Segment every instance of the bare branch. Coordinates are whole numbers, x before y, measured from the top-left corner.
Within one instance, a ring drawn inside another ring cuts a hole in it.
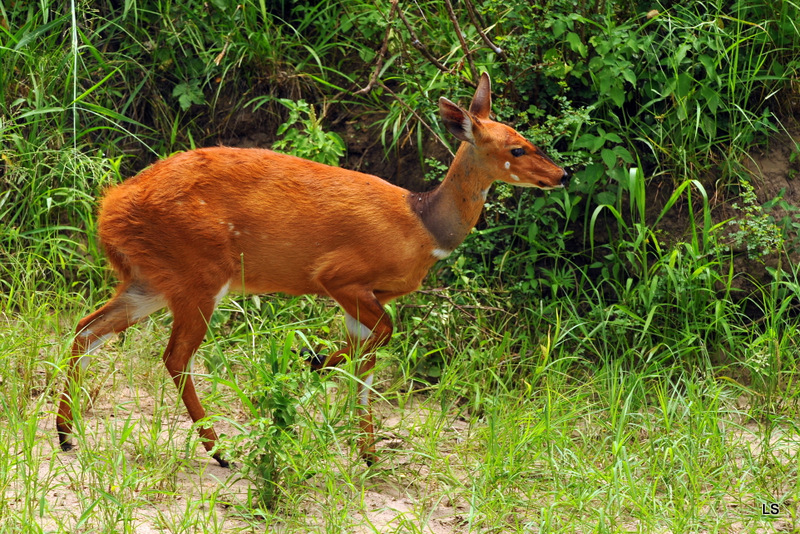
[[[417,120],[428,129],[439,142],[447,149],[452,158],[454,155],[447,145],[437,133],[414,109],[409,106],[390,89],[386,85],[381,82],[378,82],[380,86],[392,96],[403,108],[412,113]]]
[[[419,50],[426,59],[443,73],[453,74],[453,71],[436,59],[418,37],[412,26],[407,19],[401,9],[398,10],[398,14],[409,32],[412,40],[411,44],[418,50]],[[474,88],[477,87],[477,82],[466,78],[464,76],[458,75],[464,83]]]
[[[459,40],[462,49],[467,59],[469,65],[473,80],[478,80],[479,74],[473,60],[471,52],[465,40],[453,8],[451,0],[445,0],[446,7],[450,18]]]
[[[401,9],[398,13],[401,19],[411,35],[412,40],[411,44],[420,51],[427,60],[443,72],[450,73],[449,69],[435,58],[433,56],[419,39],[410,23],[409,23]]]
[[[367,86],[353,93],[358,95],[362,94],[366,94],[370,92],[376,83],[381,69],[385,60],[386,53],[388,49],[388,42],[392,27],[392,22],[396,13],[399,0],[391,0],[391,8],[387,20],[387,26],[382,45],[378,55],[378,59],[374,70],[367,85]]]
[[[463,0],[466,6],[472,22],[485,44],[496,54],[506,60],[507,56],[504,50],[493,43],[483,30],[482,25],[477,16],[472,0]]]

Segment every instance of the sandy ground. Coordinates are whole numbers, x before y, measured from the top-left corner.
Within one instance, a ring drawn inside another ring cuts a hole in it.
[[[237,477],[237,470],[222,468],[198,446],[194,457],[182,464],[186,467],[171,478],[172,487],[160,488],[149,497],[146,482],[139,490],[142,495],[132,495],[137,505],[130,507],[131,531],[140,534],[161,534],[165,532],[200,532],[198,525],[214,523],[213,532],[264,532],[265,526],[257,521],[246,521],[236,514],[236,505],[245,506],[249,484]],[[425,486],[433,479],[424,464],[414,463],[409,455],[394,451],[386,472],[395,471],[394,476],[370,476],[360,489],[360,505],[353,505],[349,532],[359,533],[403,531],[403,522],[411,522],[423,533],[448,534],[466,531],[468,506],[462,497],[456,497],[454,502]],[[39,437],[31,456],[39,461],[38,482],[49,490],[45,494],[47,512],[39,525],[45,531],[95,532],[79,528],[64,530],[63,525],[80,525],[81,511],[87,507],[87,488],[82,466],[76,452],[63,453],[56,447],[53,418],[49,414],[40,420]],[[406,406],[402,411],[387,405],[379,409],[383,421],[380,447],[401,449],[407,431],[402,430],[417,420],[438,415],[418,406]],[[98,425],[86,435],[103,436],[109,423],[121,429],[123,422],[110,416],[114,409],[109,405],[98,404],[83,415],[87,426]],[[732,425],[724,431],[758,456],[765,444],[757,426]],[[155,401],[140,390],[133,392],[126,386],[109,396],[124,404],[136,395],[139,408],[134,416],[152,419]],[[325,502],[303,504],[302,514],[309,531],[325,532]],[[170,408],[167,412],[173,439],[183,439],[192,432],[191,422],[182,410]],[[762,528],[749,524],[733,524],[728,532],[791,532],[793,523],[787,517]],[[469,429],[466,423],[454,419],[447,428],[445,441],[468,439]],[[780,428],[770,436],[770,445],[784,443],[777,448],[770,447],[773,454],[795,441],[796,436],[787,438]],[[6,499],[11,510],[26,505],[10,488],[6,492]],[[272,522],[267,531],[283,532],[283,524]],[[729,507],[749,507],[753,504],[730,501]],[[635,521],[629,525],[631,532],[641,531]],[[187,522],[187,517],[196,523],[180,528],[175,526]],[[327,490],[321,482],[316,490],[322,495]],[[785,459],[793,458],[794,452],[786,449]],[[127,460],[134,465],[137,461],[126,453]],[[747,469],[738,463],[731,468]],[[407,473],[398,479],[396,472]],[[306,481],[314,487],[314,479]]]
[[[147,483],[143,482],[139,495],[127,495],[137,503],[131,509],[131,525],[137,534],[159,534],[176,531],[168,525],[184,523],[189,508],[216,524],[214,532],[256,532],[265,528],[256,521],[243,521],[235,512],[236,505],[246,506],[249,483],[239,478],[237,469],[222,468],[198,446],[193,459],[185,461],[185,471],[174,473],[165,485],[174,487],[156,489],[149,498]],[[412,521],[426,533],[447,534],[462,531],[466,503],[453,503],[441,498],[431,503],[425,492],[413,479],[406,485],[398,485],[396,476],[383,483],[379,474],[369,478],[362,491],[360,505],[352,507],[359,516],[351,518],[354,533],[395,531],[401,521]],[[86,510],[88,489],[77,449],[64,453],[56,444],[53,414],[46,414],[40,419],[37,440],[31,455],[39,464],[38,480],[42,487],[47,487],[45,513],[39,524],[44,531],[64,531],[63,525],[80,525],[82,509]],[[86,436],[104,436],[109,422],[121,433],[126,417],[114,419],[114,408],[106,402],[113,400],[121,405],[130,402],[134,411],[133,418],[152,419],[156,402],[140,389],[133,392],[129,387],[123,387],[108,395],[101,395],[97,403],[83,414],[84,424],[91,429]],[[400,416],[385,405],[382,415],[383,439],[379,446],[393,446],[402,441],[402,437],[391,430],[402,425],[401,418],[429,416],[426,411],[408,406]],[[192,432],[192,422],[178,405],[167,410],[168,426],[173,440],[184,440]],[[325,531],[324,512],[320,505],[309,504],[303,512],[313,531]],[[6,499],[11,509],[25,507],[25,501],[11,488],[6,491]],[[401,454],[393,456],[391,469],[402,469],[411,461]],[[467,432],[466,424],[456,421],[448,431],[454,435]],[[419,525],[420,500],[426,503],[426,524]],[[130,451],[123,454],[130,466],[137,464]],[[103,448],[103,443],[83,443],[84,447],[97,446]],[[224,426],[216,423],[217,431],[230,432]],[[165,430],[163,440],[171,439]],[[273,523],[268,530],[273,531],[277,526]],[[425,469],[415,464],[413,470]],[[108,488],[108,493],[113,494],[115,488]],[[427,479],[422,472],[419,480]],[[314,486],[314,479],[306,481]]]

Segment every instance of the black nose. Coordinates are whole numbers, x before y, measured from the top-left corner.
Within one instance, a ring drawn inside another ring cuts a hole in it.
[[[561,186],[566,187],[568,183],[570,178],[570,174],[565,170],[564,169],[563,174],[561,181]]]

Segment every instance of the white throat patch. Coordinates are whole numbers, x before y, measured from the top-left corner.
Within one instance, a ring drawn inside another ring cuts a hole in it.
[[[452,251],[440,248],[436,248],[432,250],[432,255],[437,259],[441,260],[447,258],[452,252]]]

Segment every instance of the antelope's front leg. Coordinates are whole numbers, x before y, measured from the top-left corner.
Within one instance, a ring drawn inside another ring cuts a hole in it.
[[[371,290],[365,290],[361,288],[347,288],[330,294],[345,311],[345,321],[348,333],[347,346],[328,357],[321,366],[334,366],[346,357],[361,357],[357,370],[359,403],[361,415],[361,436],[359,440],[360,454],[369,466],[377,461],[373,420],[370,405],[370,392],[374,378],[374,369],[376,361],[375,350],[388,343],[392,333],[392,324],[381,303]]]

